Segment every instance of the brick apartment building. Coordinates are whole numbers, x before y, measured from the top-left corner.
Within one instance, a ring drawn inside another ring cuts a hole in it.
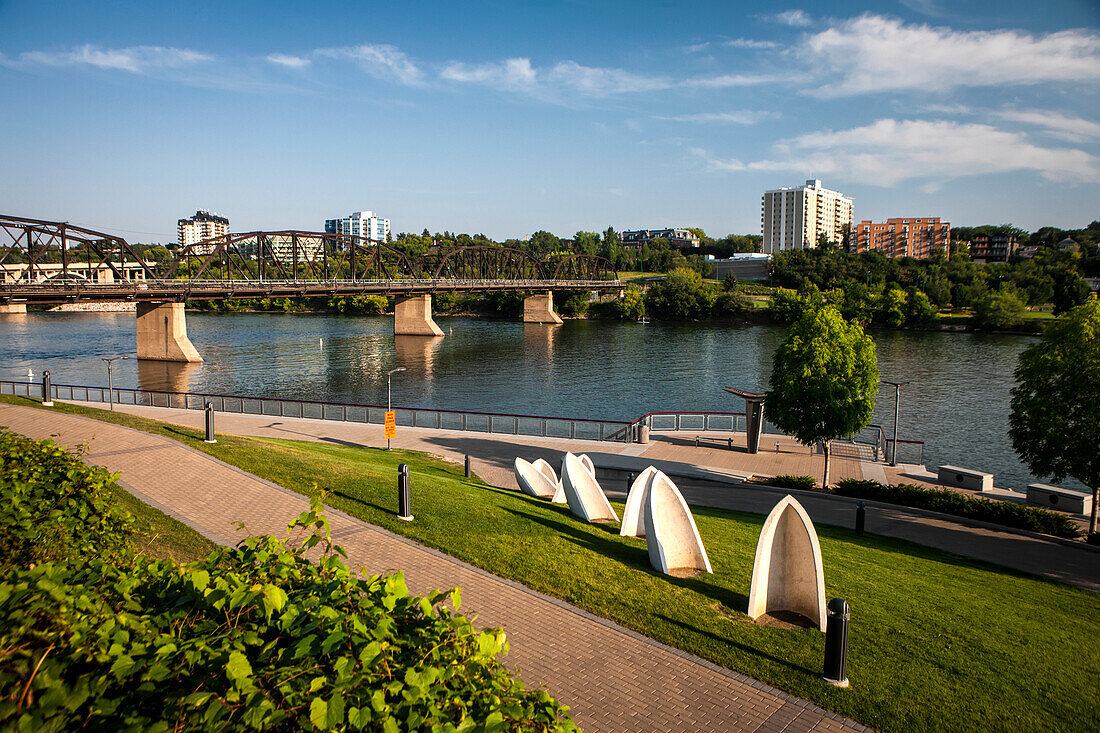
[[[699,248],[701,244],[699,237],[693,232],[685,229],[675,228],[648,230],[633,230],[621,232],[621,242],[626,249],[640,249],[643,244],[650,241],[664,241],[677,248],[686,249]]]
[[[853,227],[850,238],[852,250],[856,252],[877,251],[888,257],[911,257],[921,259],[931,257],[937,248],[947,250],[950,243],[950,222],[941,222],[938,217],[926,217],[922,218],[897,218],[889,219],[884,223],[875,223],[871,221],[863,221]]]

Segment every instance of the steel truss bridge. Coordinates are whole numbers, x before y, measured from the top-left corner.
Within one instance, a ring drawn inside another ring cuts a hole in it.
[[[357,236],[292,230],[227,234],[185,246],[170,262],[160,265],[144,260],[124,238],[61,222],[0,215],[0,302],[57,303],[76,301],[182,301],[192,299],[331,296],[345,294],[417,294],[437,292],[513,290],[618,290],[621,286],[616,273],[605,258],[571,253],[555,253],[541,259],[521,250],[491,245],[431,248],[414,256],[390,244]]]

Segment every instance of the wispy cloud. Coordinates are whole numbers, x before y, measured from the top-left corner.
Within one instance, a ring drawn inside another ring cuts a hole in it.
[[[114,49],[87,44],[69,50],[57,51],[38,51],[24,52],[14,59],[5,61],[7,66],[18,67],[46,66],[50,67],[89,66],[104,69],[119,70],[137,74],[148,74],[158,71],[180,69],[215,60],[214,56],[193,50],[156,46],[139,46]]]
[[[1078,149],[1042,147],[1030,143],[1023,135],[980,124],[883,119],[869,125],[848,130],[814,132],[774,146],[774,158],[748,162],[714,157],[706,150],[695,148],[691,152],[704,160],[711,169],[730,171],[807,171],[872,185],[891,186],[910,179],[940,181],[966,176],[1017,171],[1032,171],[1050,180],[1083,183],[1100,181],[1100,159]]]
[[[267,55],[266,60],[270,63],[279,66],[290,68],[302,68],[311,64],[311,59],[304,57],[274,53]]]
[[[779,43],[772,41],[757,40],[740,38],[741,39],[734,39],[723,42],[724,46],[733,48],[752,49],[769,49],[779,47]]]
[[[528,58],[514,58],[482,64],[448,63],[440,73],[440,78],[449,81],[472,84],[480,84],[507,91],[519,91],[542,95],[552,95],[567,92],[593,97],[667,89],[674,83],[666,77],[637,74],[620,69],[585,66],[572,61],[562,61],[550,67],[540,69],[533,66]]]
[[[1093,140],[1100,140],[1100,123],[1079,117],[1043,110],[1003,110],[996,113],[996,116],[1003,120],[1017,122],[1040,127],[1049,135],[1072,142],[1081,143]]]
[[[810,26],[813,22],[812,18],[804,11],[800,9],[794,9],[775,14],[764,14],[757,16],[766,21],[797,28]]]
[[[710,42],[702,42],[700,43],[692,44],[688,46],[684,49],[687,53],[697,53],[707,49],[711,45]]]
[[[1068,30],[1042,35],[1010,30],[984,31],[956,31],[949,28],[905,24],[896,19],[868,14],[843,22],[805,38],[798,48],[799,57],[821,72],[820,77],[827,82],[808,92],[825,98],[876,92],[915,90],[938,92],[961,86],[992,86],[1033,84],[1045,82],[1079,82],[1100,80],[1100,35],[1086,30]]]
[[[767,119],[772,119],[780,117],[779,113],[768,111],[743,110],[741,111],[716,112],[668,116],[654,116],[653,119],[669,121],[697,123],[724,123],[744,125],[752,125]]]
[[[804,79],[804,75],[765,73],[767,74],[750,74],[730,73],[714,76],[690,78],[680,82],[678,86],[704,88],[725,88],[743,86],[752,86],[773,83],[786,83]]]
[[[354,61],[364,72],[377,79],[394,82],[409,86],[420,86],[424,84],[424,73],[417,64],[406,54],[395,46],[387,44],[365,44],[357,46],[317,49],[312,55],[333,59]]]

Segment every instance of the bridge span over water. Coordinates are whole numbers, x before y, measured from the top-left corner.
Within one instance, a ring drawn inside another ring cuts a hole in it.
[[[86,302],[135,302],[137,306],[137,358],[193,362],[203,360],[187,337],[183,303],[189,300],[280,297],[300,298],[368,294],[392,295],[395,299],[394,335],[443,336],[431,314],[431,299],[434,292],[525,291],[524,323],[561,323],[553,308],[553,290],[621,290],[617,274],[605,258],[562,251],[539,259],[522,250],[491,245],[430,248],[412,253],[392,244],[351,235],[293,230],[230,233],[187,245],[165,264],[147,260],[122,237],[62,222],[0,215],[0,313],[26,313],[26,305]]]

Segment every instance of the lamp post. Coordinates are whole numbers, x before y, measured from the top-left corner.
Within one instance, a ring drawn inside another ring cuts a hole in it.
[[[113,410],[113,386],[112,367],[112,363],[117,360],[125,360],[129,359],[129,356],[119,356],[121,357],[105,358],[102,359],[107,365],[109,385],[109,396],[110,410]]]
[[[887,380],[879,380],[883,384],[891,385],[895,387],[895,408],[893,438],[893,447],[891,453],[891,466],[897,466],[896,456],[897,450],[898,422],[900,395],[900,386],[909,384],[909,381],[901,382],[895,382]]]
[[[398,367],[387,372],[387,412],[392,412],[391,387],[391,378],[394,373],[406,371],[406,367]],[[390,444],[391,440],[387,437],[387,446],[386,450],[391,450]]]

